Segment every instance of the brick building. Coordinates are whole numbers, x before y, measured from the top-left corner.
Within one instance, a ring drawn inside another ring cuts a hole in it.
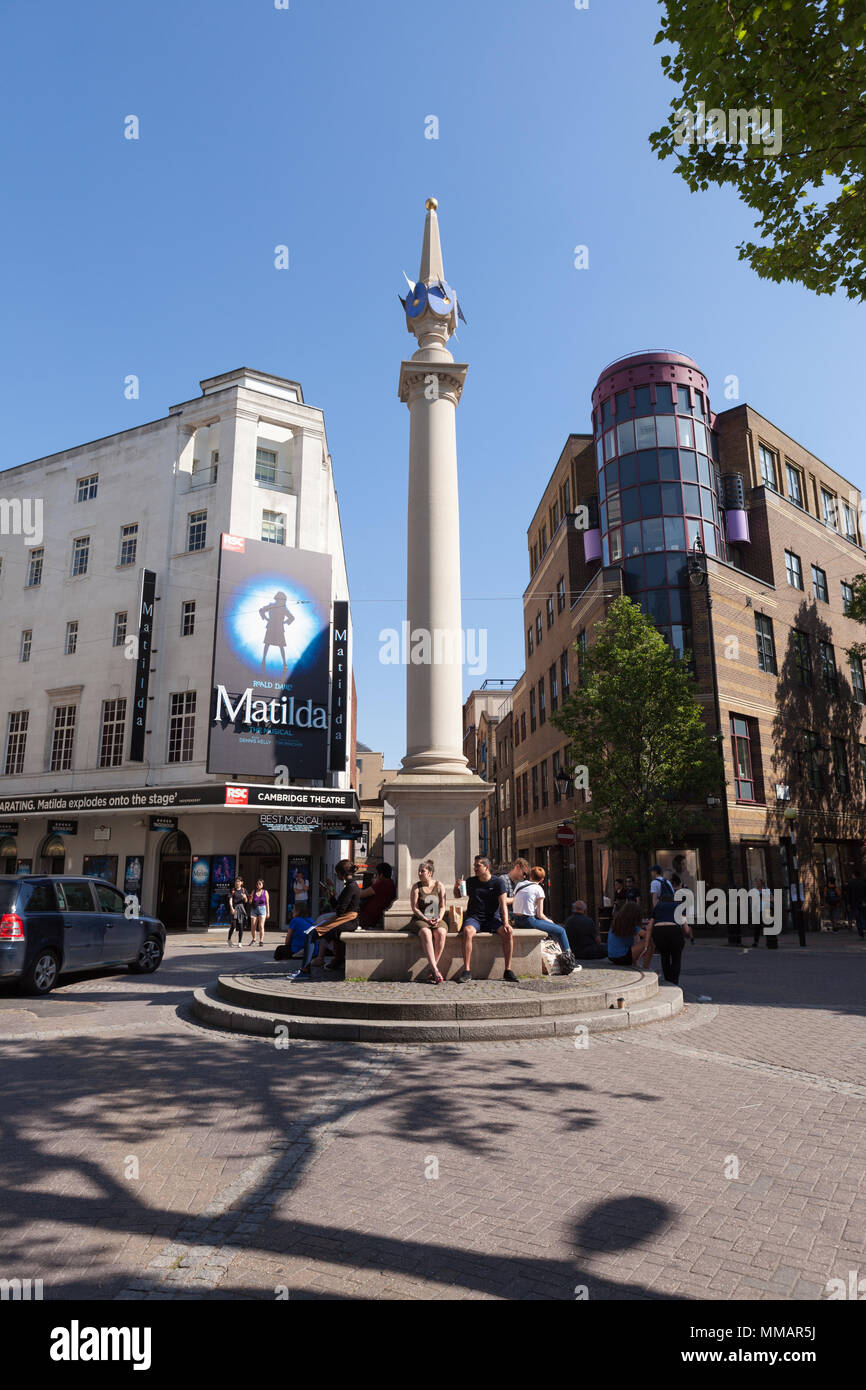
[[[863,636],[861,626],[846,617],[847,586],[864,565],[859,490],[747,404],[713,414],[705,378],[691,358],[660,351],[622,359],[604,370],[593,393],[592,435],[570,435],[528,530],[530,581],[523,598],[526,669],[513,691],[515,826],[518,852],[547,869],[553,912],[559,916],[578,893],[599,913],[615,875],[637,868],[627,855],[611,855],[601,837],[580,834],[574,852],[558,848],[555,829],[590,792],[557,786],[556,774],[564,768],[565,740],[548,719],[579,680],[580,653],[612,600],[623,592],[641,604],[676,650],[691,650],[699,694],[710,732],[722,736],[727,794],[719,807],[693,807],[693,826],[682,846],[657,847],[662,863],[710,886],[752,886],[757,879],[788,891],[797,874],[809,916],[815,920],[829,876],[842,888],[862,849],[866,779],[863,664],[847,650]]]

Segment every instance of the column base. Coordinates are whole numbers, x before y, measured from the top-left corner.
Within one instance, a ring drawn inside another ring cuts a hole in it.
[[[395,872],[400,906],[394,914],[406,917],[403,905],[408,902],[411,886],[417,880],[419,864],[425,858],[434,862],[434,876],[445,885],[449,903],[453,900],[453,884],[458,877],[470,875],[478,841],[478,808],[481,801],[496,789],[473,773],[456,774],[410,773],[403,771],[383,788],[384,797],[394,808],[396,815],[396,859]]]

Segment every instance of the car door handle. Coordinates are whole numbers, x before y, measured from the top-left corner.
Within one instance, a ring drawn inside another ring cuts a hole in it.
[[[112,928],[114,924],[111,920],[105,920],[104,925],[108,928]]]

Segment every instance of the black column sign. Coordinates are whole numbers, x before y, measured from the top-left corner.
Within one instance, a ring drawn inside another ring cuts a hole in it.
[[[346,767],[346,717],[348,674],[348,626],[349,606],[347,601],[335,601],[332,631],[332,671],[330,725],[329,767],[331,771],[344,771]]]
[[[148,713],[148,697],[155,600],[156,572],[144,569],[142,577],[139,617],[138,644],[132,716],[132,727],[129,757],[131,761],[143,762],[144,758],[144,742]]]

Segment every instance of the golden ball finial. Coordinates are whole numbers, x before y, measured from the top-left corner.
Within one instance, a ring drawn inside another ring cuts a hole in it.
[[[428,211],[435,211],[438,207],[438,199],[431,197],[426,200],[425,206]]]

